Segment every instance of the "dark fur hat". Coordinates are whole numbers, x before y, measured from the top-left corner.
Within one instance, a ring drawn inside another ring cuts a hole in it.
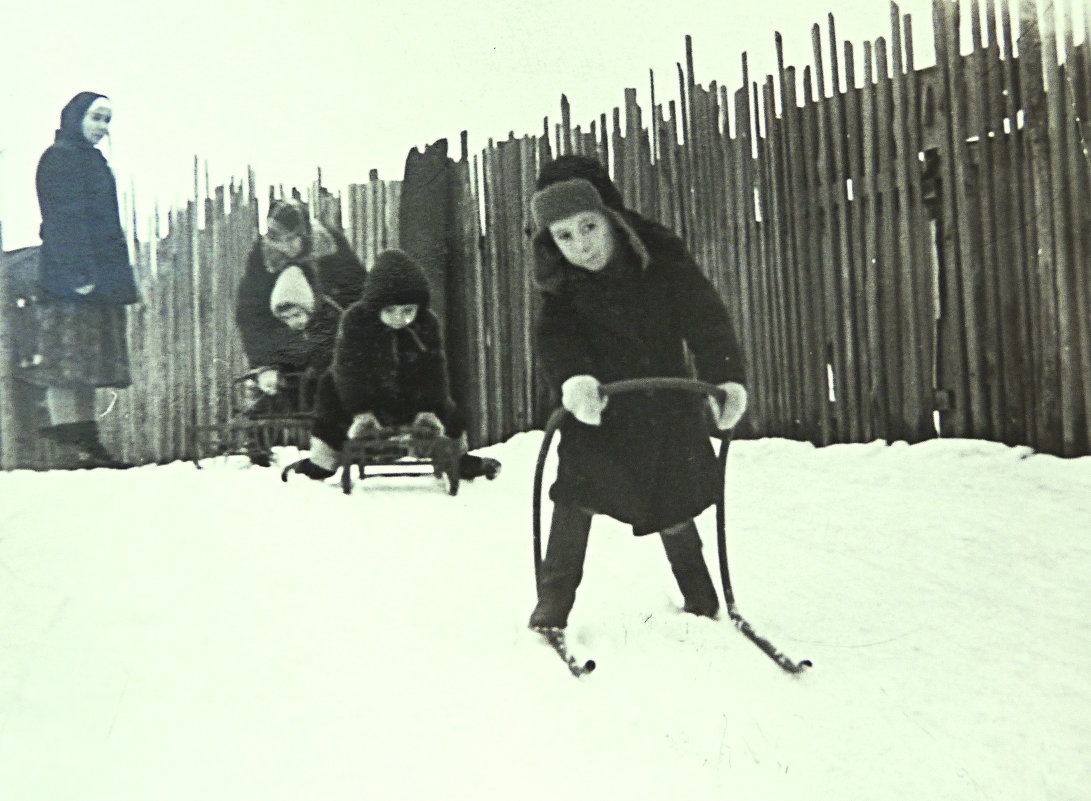
[[[579,178],[589,181],[595,188],[607,207],[619,212],[624,209],[624,203],[620,192],[610,177],[606,167],[595,158],[576,154],[572,154],[559,157],[541,168],[535,187],[539,191],[559,182]]]
[[[430,287],[423,269],[403,251],[396,249],[389,249],[378,254],[370,267],[362,298],[367,307],[378,309],[388,305],[417,304],[421,310],[427,307],[430,299]]]

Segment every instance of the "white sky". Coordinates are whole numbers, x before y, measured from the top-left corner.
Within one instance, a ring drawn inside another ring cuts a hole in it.
[[[62,106],[78,90],[108,93],[115,105],[112,141],[104,146],[123,191],[134,183],[142,218],[150,213],[153,195],[168,206],[192,194],[194,154],[206,161],[212,184],[224,183],[254,167],[260,184],[310,185],[320,165],[327,185],[335,190],[366,179],[372,167],[385,179],[401,179],[407,151],[446,136],[456,157],[460,130],[469,131],[471,153],[481,150],[489,140],[540,132],[543,116],[559,122],[559,96],[568,94],[575,124],[586,125],[624,102],[624,88],[635,87],[647,115],[649,70],[655,71],[658,102],[678,98],[676,63],[685,63],[685,35],[693,36],[697,82],[740,86],[740,53],[748,51],[752,81],[776,70],[774,31],[784,35],[787,64],[811,64],[811,25],[821,23],[825,42],[826,12],[834,12],[839,38],[855,44],[889,34],[890,5],[882,0],[790,0],[742,5],[720,0],[687,0],[642,4],[626,0],[442,3],[425,0],[409,11],[391,2],[326,0],[298,3],[210,0],[157,4],[126,1],[58,6],[15,1],[4,13],[3,72],[0,83],[0,210],[5,250],[37,243],[38,209],[32,180],[37,159],[52,140]],[[918,65],[932,63],[931,0],[905,0],[900,11],[913,14]]]

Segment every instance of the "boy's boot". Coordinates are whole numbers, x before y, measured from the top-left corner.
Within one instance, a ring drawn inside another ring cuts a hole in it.
[[[683,611],[700,616],[716,618],[719,607],[719,600],[702,554],[702,544],[694,522],[690,522],[664,531],[660,535],[672,570],[684,599]]]
[[[576,590],[582,578],[583,567],[592,515],[579,508],[555,503],[553,512],[546,554],[541,566],[537,589],[538,601],[529,621],[529,628],[564,628],[567,624],[568,615],[574,603]]]

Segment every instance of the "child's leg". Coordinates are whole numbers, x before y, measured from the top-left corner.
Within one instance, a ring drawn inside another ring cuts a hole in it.
[[[310,461],[319,467],[327,471],[334,472],[339,460],[339,452],[324,441],[315,436],[311,436],[309,445],[310,449]]]
[[[294,464],[291,469],[310,478],[317,480],[324,480],[331,477],[335,474],[339,459],[339,451],[344,442],[350,422],[343,410],[331,373],[327,371],[319,380],[316,393],[315,418],[310,439],[310,457]]]
[[[538,585],[538,602],[528,624],[533,628],[549,627],[564,628],[567,624],[568,615],[574,603],[576,590],[582,578],[583,566],[592,516],[588,512],[573,506],[555,503],[553,512],[546,554],[542,564]]]
[[[501,466],[499,461],[490,457],[482,457],[466,452],[460,458],[459,469],[460,479],[470,480],[482,476],[492,480],[499,474]],[[465,417],[460,407],[452,403],[443,417],[447,436],[456,439],[460,439],[464,450],[468,450],[466,445],[467,437],[465,426]]]
[[[702,555],[702,544],[694,522],[690,520],[663,530],[660,535],[673,573],[684,598],[684,611],[700,616],[715,617],[719,607],[719,601],[706,564]]]

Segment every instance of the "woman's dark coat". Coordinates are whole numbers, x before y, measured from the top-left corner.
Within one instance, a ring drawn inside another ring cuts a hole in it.
[[[341,312],[360,297],[367,274],[342,232],[316,224],[311,234],[313,250],[292,262],[301,268],[315,294],[315,311],[307,328],[302,331],[293,330],[274,315],[270,308],[270,297],[280,273],[268,270],[260,239],[251,247],[245,272],[239,284],[236,306],[236,320],[250,368],[270,367],[289,372],[306,370],[315,375],[320,374],[330,363]]]
[[[558,398],[565,379],[588,373],[604,383],[640,377],[695,377],[714,384],[744,381],[744,359],[721,298],[687,253],[681,240],[664,228],[627,211],[618,214],[620,251],[605,270],[597,274],[571,266],[562,256],[546,230],[535,237],[537,279],[543,290],[541,311],[536,327],[537,355]],[[584,425],[568,415],[562,424],[557,479],[550,492],[553,501],[577,506],[632,524],[635,535],[647,534],[687,520],[719,500],[722,483],[711,442],[706,400],[698,395],[674,391],[623,393],[610,398],[599,426]]]
[[[83,137],[82,122],[87,109],[99,95],[84,92],[66,106],[54,143],[42,154],[37,167],[36,184],[42,219],[39,285],[44,300],[80,301],[114,305],[133,304],[139,299],[120,221],[115,177],[102,153]],[[75,289],[90,284],[95,286],[89,294],[81,294]]]

